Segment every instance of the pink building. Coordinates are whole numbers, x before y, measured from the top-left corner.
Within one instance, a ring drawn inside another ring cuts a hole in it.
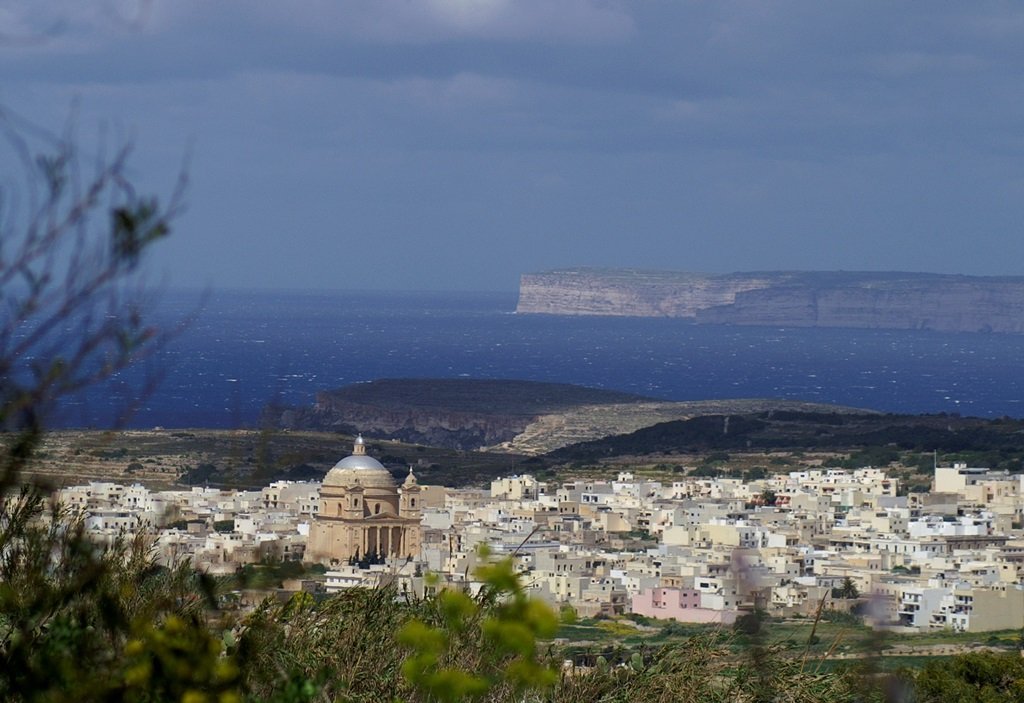
[[[692,623],[717,623],[729,625],[735,621],[737,614],[736,610],[718,610],[702,607],[701,591],[690,589],[666,588],[649,588],[632,597],[631,612],[650,617],[661,619],[673,619],[679,622]]]

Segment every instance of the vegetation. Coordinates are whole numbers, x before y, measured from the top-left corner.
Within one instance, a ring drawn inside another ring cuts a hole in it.
[[[238,676],[230,661],[221,657],[221,644],[207,623],[208,610],[214,603],[214,583],[182,563],[171,570],[154,565],[141,538],[102,550],[89,542],[78,524],[67,525],[67,516],[58,512],[41,522],[21,520],[30,515],[40,517],[35,497],[3,511],[5,551],[0,576],[0,699],[13,701],[28,700],[71,701],[116,699],[125,700],[182,700],[191,693],[219,694],[233,690]]]
[[[333,403],[375,407],[406,412],[413,409],[450,413],[472,413],[528,417],[558,410],[570,409],[577,406],[643,402],[653,399],[634,394],[568,384],[515,380],[437,378],[433,379],[382,379],[364,383],[352,384],[324,394]],[[494,398],[501,398],[500,408],[495,407]]]
[[[944,415],[896,415],[776,411],[741,415],[711,415],[657,424],[631,433],[573,445],[551,452],[546,458],[549,463],[584,462],[653,454],[704,453],[719,456],[728,451],[818,450],[843,452],[849,455],[833,461],[833,465],[854,468],[867,465],[881,466],[913,456],[911,464],[931,471],[934,451],[941,452],[946,461],[966,461],[976,464],[1020,472],[1024,455],[1024,421],[1007,418],[992,420]],[[782,466],[781,460],[772,460],[769,464]]]
[[[916,692],[921,703],[959,703],[963,701],[983,701],[987,703],[1007,703],[1024,700],[1024,660],[1017,654],[969,653],[945,660],[928,662],[916,678]]]
[[[832,598],[849,599],[855,599],[859,597],[860,593],[851,577],[847,576],[843,580],[842,584],[838,587],[832,589]]]

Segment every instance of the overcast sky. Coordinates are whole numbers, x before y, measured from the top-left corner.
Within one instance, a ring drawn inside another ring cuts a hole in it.
[[[718,272],[773,269],[907,270],[980,274],[1024,274],[1024,4],[1017,2],[719,2],[579,0],[403,0],[260,2],[253,0],[25,0],[0,2],[0,104],[39,125],[60,130],[77,100],[79,132],[86,143],[104,126],[138,144],[132,172],[145,187],[167,194],[186,155],[190,153],[188,209],[159,253],[158,268],[177,286],[514,290],[520,273],[579,265]]]

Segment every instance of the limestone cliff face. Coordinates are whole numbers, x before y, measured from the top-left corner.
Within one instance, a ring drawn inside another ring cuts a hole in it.
[[[787,287],[746,292],[737,296],[735,304],[699,311],[698,322],[745,325],[811,326],[892,329],[922,329],[957,332],[1024,332],[1024,282],[992,279],[887,282],[873,285],[869,282],[833,288]]]
[[[746,276],[712,276],[704,274],[663,272],[569,270],[535,274],[526,274],[521,277],[520,294],[516,312],[525,313],[591,315],[695,317],[699,310],[733,303],[737,294],[772,285],[772,278],[754,275]]]
[[[663,316],[694,319],[698,323],[717,324],[898,329],[926,329],[943,331],[1024,332],[1024,277],[975,277],[918,273],[798,272],[776,272],[724,275],[619,271],[574,270],[523,275],[517,312],[580,315]]]
[[[381,379],[370,383],[354,384],[340,389],[318,393],[314,406],[293,408],[269,407],[264,410],[263,425],[272,427],[352,433],[361,432],[373,437],[461,449],[474,449],[510,441],[543,415],[565,411],[583,405],[629,404],[649,400],[632,394],[561,384],[523,381],[455,379]]]
[[[317,393],[315,404],[310,408],[291,409],[282,413],[277,423],[286,427],[351,433],[363,432],[370,436],[387,438],[406,442],[463,449],[473,449],[510,440],[523,431],[537,416],[497,413],[463,412],[434,407],[414,407],[396,408],[378,404],[354,402],[333,392]]]

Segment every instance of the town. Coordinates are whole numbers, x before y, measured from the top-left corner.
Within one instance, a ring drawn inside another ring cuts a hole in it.
[[[511,557],[531,593],[557,608],[570,607],[583,617],[635,614],[687,623],[730,623],[755,608],[775,616],[812,616],[821,608],[855,612],[871,624],[911,632],[937,629],[978,632],[1024,627],[1024,531],[1021,524],[1022,476],[964,465],[936,466],[931,491],[901,494],[899,480],[880,468],[801,470],[754,479],[688,477],[664,483],[621,471],[614,480],[583,479],[544,483],[527,474],[495,479],[488,490],[419,485],[412,471],[400,487],[379,462],[367,455],[360,436],[351,455],[341,460],[322,482],[277,481],[259,491],[195,488],[154,492],[140,485],[99,482],[59,489],[58,502],[83,516],[85,528],[96,539],[109,541],[141,529],[151,534],[157,558],[166,565],[186,559],[209,574],[233,574],[245,565],[292,562],[319,565],[282,584],[285,591],[335,592],[349,587],[394,584],[398,591],[423,596],[445,586],[475,590],[474,570],[482,558]]]

